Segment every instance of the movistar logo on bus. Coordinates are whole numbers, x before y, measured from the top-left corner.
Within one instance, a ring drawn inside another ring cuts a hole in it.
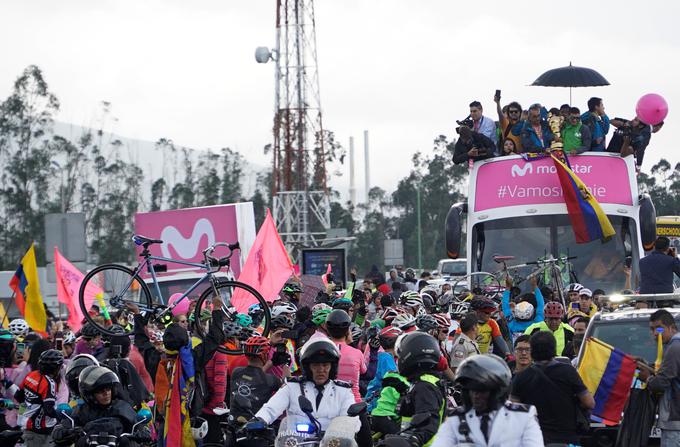
[[[511,173],[512,177],[517,177],[517,176],[521,177],[525,176],[527,172],[531,174],[533,174],[533,167],[531,163],[526,163],[524,167],[520,167],[519,165],[515,164],[511,167]]]

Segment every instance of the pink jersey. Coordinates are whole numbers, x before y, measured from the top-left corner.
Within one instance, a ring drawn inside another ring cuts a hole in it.
[[[337,344],[340,351],[340,359],[338,367],[337,379],[352,383],[352,391],[355,397],[356,402],[360,402],[362,400],[359,390],[359,376],[366,372],[367,368],[363,353],[359,350],[350,346],[343,342]]]

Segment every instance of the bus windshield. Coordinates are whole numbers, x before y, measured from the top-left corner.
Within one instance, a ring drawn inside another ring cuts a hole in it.
[[[561,256],[577,256],[572,262],[576,280],[592,290],[603,289],[607,294],[625,289],[625,280],[624,267],[635,249],[630,240],[636,240],[636,231],[634,223],[631,219],[619,216],[608,216],[617,233],[615,237],[605,243],[595,241],[585,244],[577,244],[567,215],[546,215],[544,216],[525,216],[499,219],[476,224],[473,228],[472,241],[472,270],[491,272],[499,270],[500,266],[493,261],[494,254],[515,256],[514,260],[506,262],[510,266],[538,260],[551,254],[556,257]],[[519,275],[525,277],[533,270],[533,265],[517,270]],[[570,282],[569,276],[565,274],[564,283]]]

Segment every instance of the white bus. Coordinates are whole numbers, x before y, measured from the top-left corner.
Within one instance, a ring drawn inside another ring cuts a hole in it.
[[[648,195],[639,195],[633,158],[600,152],[589,152],[581,155],[569,157],[572,170],[578,175],[598,201],[614,227],[616,235],[606,243],[598,241],[582,244],[576,243],[554,163],[549,157],[528,162],[518,155],[500,157],[476,162],[470,174],[467,203],[454,204],[447,215],[446,230],[447,251],[450,258],[457,258],[461,250],[461,234],[465,224],[468,272],[495,272],[501,267],[492,260],[494,255],[514,256],[507,266],[533,261],[550,256],[576,256],[571,262],[577,280],[592,290],[601,289],[608,293],[624,290],[625,283],[624,265],[630,265],[633,272],[633,287],[635,287],[638,260],[643,256],[645,248],[650,249],[656,236],[655,210]]]

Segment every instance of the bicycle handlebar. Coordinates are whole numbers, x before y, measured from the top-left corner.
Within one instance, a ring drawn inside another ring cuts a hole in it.
[[[526,265],[535,265],[551,263],[567,261],[568,260],[576,259],[578,257],[576,256],[563,256],[556,258],[552,258],[552,257],[547,259],[534,261],[526,262]]]
[[[235,250],[240,250],[240,246],[239,241],[231,244],[224,242],[218,242],[208,247],[202,252],[207,263],[212,267],[221,267],[228,266],[230,262],[230,259],[233,255]],[[226,247],[230,252],[225,256],[220,258],[216,258],[210,255],[219,247]]]

